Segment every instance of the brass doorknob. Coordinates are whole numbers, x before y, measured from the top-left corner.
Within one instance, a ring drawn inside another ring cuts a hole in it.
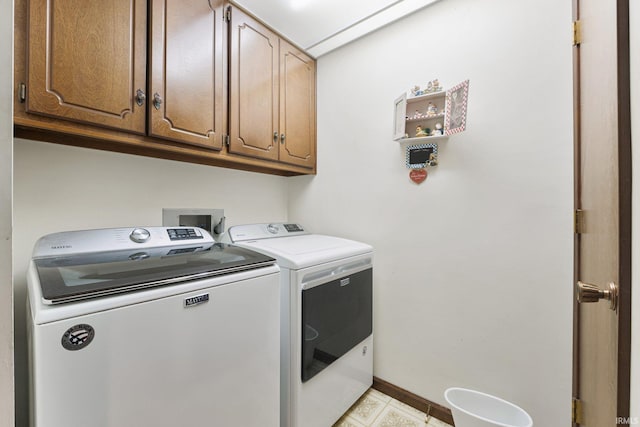
[[[607,289],[602,290],[598,288],[598,286],[578,281],[577,286],[577,299],[579,303],[590,303],[597,302],[602,299],[610,301],[610,308],[615,311],[617,310],[618,302],[618,293],[619,295],[618,287],[614,282],[610,282]]]

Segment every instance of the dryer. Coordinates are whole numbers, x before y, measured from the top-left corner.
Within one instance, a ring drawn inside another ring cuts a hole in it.
[[[373,248],[367,244],[337,237],[309,233],[299,224],[273,223],[234,226],[229,229],[226,238],[235,244],[275,258],[281,270],[281,427],[326,427],[334,424],[373,383],[373,288],[372,284]]]

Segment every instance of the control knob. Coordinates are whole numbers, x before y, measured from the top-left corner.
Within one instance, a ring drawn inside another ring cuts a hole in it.
[[[150,236],[150,232],[147,230],[143,228],[135,228],[130,235],[130,239],[134,242],[139,243],[143,243],[149,240]]]
[[[268,224],[267,229],[268,232],[272,234],[278,234],[279,230],[277,225],[275,224]]]

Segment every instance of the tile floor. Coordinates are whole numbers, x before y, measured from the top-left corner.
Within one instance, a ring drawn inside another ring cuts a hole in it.
[[[369,389],[349,410],[333,427],[451,427],[451,426],[435,418],[431,417],[427,420],[426,414],[416,409],[373,389]]]

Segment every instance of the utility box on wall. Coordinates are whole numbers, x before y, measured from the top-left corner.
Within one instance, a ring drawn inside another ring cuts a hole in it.
[[[188,209],[163,209],[163,215],[162,226],[178,226],[199,227],[205,229],[215,237],[224,233],[225,223],[224,209]]]

